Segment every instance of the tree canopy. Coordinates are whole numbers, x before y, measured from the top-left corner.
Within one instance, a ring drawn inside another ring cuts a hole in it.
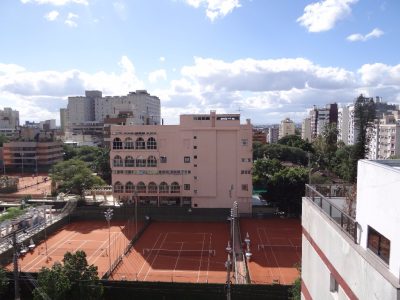
[[[59,162],[52,167],[50,171],[50,176],[54,182],[56,182],[59,191],[63,192],[67,192],[74,193],[81,195],[83,194],[83,190],[88,189],[94,186],[101,185],[105,184],[104,180],[96,175],[94,175],[92,170],[88,168],[87,164],[81,160],[75,159],[70,159],[70,160]]]
[[[103,286],[98,283],[99,278],[98,276],[97,267],[93,265],[88,265],[85,252],[83,251],[78,251],[75,253],[66,252],[64,256],[63,265],[59,262],[54,264],[51,268],[42,268],[38,275],[38,287],[33,291],[34,300],[49,299],[61,300],[68,299],[100,299],[103,293]]]
[[[307,152],[315,152],[311,143],[302,139],[300,136],[296,135],[287,135],[289,136],[285,136],[278,140],[278,144],[299,148]]]
[[[8,285],[9,281],[7,277],[7,276],[6,272],[4,268],[0,266],[0,295],[4,293]]]

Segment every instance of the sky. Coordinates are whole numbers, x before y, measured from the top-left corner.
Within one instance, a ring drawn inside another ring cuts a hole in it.
[[[281,0],[277,1],[267,0],[0,0],[0,108],[11,107],[19,111],[21,121],[32,120],[59,119],[59,109],[67,106],[67,97],[83,95],[85,90],[101,90],[104,95],[123,95],[138,89],[144,89],[161,99],[161,116],[167,124],[178,124],[180,114],[205,113],[215,109],[219,113],[240,113],[243,121],[249,117],[254,125],[278,123],[287,116],[299,123],[310,108],[336,102],[342,105],[350,103],[361,93],[371,97],[380,96],[387,102],[400,104],[400,0]]]

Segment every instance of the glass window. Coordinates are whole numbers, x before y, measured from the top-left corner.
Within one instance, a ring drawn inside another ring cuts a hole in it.
[[[190,163],[190,157],[189,156],[185,156],[184,159],[184,163]]]
[[[390,252],[390,240],[385,237],[378,232],[374,229],[372,227],[368,226],[368,236],[367,247],[384,261],[388,264],[389,264]]]
[[[167,163],[167,157],[165,156],[160,156],[160,163]]]
[[[150,137],[147,141],[147,149],[157,149],[157,145],[156,140],[152,137]]]
[[[180,193],[180,187],[179,183],[175,182],[174,181],[171,185],[171,193]]]
[[[113,149],[122,149],[122,142],[120,138],[115,138],[113,141]]]
[[[248,191],[248,184],[242,184],[242,190],[247,191]]]
[[[184,190],[190,190],[190,184],[184,184]]]

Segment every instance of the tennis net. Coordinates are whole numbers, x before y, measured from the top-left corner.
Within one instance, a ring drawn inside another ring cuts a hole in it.
[[[143,255],[149,255],[153,254],[157,255],[174,256],[215,256],[217,251],[213,250],[182,250],[176,249],[148,248],[144,248],[142,252],[143,252]]]

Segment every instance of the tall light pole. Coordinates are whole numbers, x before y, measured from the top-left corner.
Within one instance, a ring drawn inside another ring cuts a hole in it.
[[[112,218],[113,214],[113,209],[109,208],[104,212],[104,213],[106,220],[108,224],[109,238],[109,245],[108,249],[109,249],[108,253],[109,259],[109,271],[111,271],[111,257],[110,240],[110,222]]]

